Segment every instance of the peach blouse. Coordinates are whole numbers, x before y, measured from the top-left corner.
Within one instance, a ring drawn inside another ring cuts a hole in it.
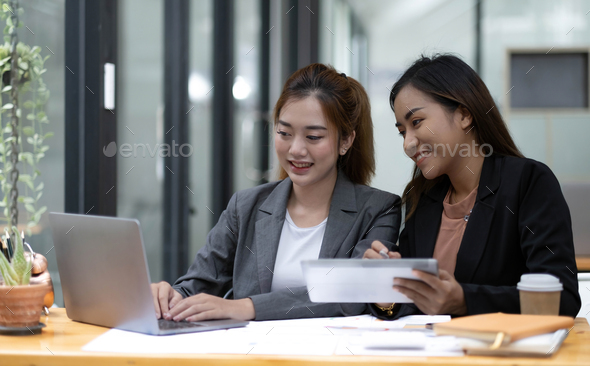
[[[452,274],[454,274],[457,256],[468,220],[476,200],[478,186],[466,198],[459,202],[452,204],[450,202],[450,196],[452,187],[451,186],[443,202],[443,210],[441,223],[434,250],[433,257],[438,260],[439,269],[443,269]]]

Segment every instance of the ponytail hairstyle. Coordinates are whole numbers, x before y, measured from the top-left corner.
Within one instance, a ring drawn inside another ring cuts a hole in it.
[[[369,184],[375,172],[375,166],[373,128],[368,95],[363,87],[359,82],[343,73],[338,73],[332,66],[316,63],[302,68],[293,73],[286,82],[275,107],[273,116],[275,128],[278,123],[281,110],[287,103],[313,97],[320,103],[325,117],[328,122],[335,126],[338,132],[338,146],[342,138],[347,138],[354,131],[356,135],[352,145],[345,155],[338,155],[337,168],[343,171],[352,182],[365,185]],[[284,179],[288,176],[285,170],[281,166],[278,179]]]
[[[486,147],[486,154],[491,153],[508,156],[523,157],[513,140],[488,89],[477,73],[468,65],[456,56],[445,54],[431,57],[422,56],[411,65],[393,86],[390,95],[390,106],[393,111],[395,99],[404,87],[410,85],[428,96],[452,113],[460,106],[468,110],[472,117],[473,130],[479,145],[488,144],[492,147],[490,152]],[[446,178],[441,176],[431,180],[425,178],[418,167],[414,166],[412,178],[406,187],[402,196],[402,203],[406,204],[406,221],[413,215],[417,208],[421,196]]]

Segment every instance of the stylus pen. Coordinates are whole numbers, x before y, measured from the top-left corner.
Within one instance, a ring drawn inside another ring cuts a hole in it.
[[[384,248],[385,249],[382,249],[379,253],[382,257],[384,259],[389,259],[388,252],[388,250]]]

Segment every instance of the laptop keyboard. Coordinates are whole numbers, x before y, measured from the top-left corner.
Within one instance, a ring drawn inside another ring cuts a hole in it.
[[[159,327],[162,331],[163,330],[182,329],[187,328],[201,327],[204,325],[183,321],[177,322],[169,320],[163,319],[159,319],[158,322]]]

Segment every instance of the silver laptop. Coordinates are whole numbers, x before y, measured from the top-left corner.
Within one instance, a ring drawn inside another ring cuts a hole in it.
[[[139,222],[133,219],[54,213],[49,213],[53,235],[53,239],[66,309],[69,318],[76,321],[154,335],[163,335],[214,330],[245,326],[248,322],[232,320],[220,320],[196,322],[175,322],[156,318],[150,284],[150,280]]]

